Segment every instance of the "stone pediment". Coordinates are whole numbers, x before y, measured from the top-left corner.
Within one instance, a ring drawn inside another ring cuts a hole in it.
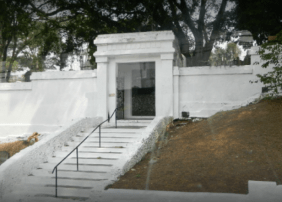
[[[100,56],[112,56],[123,55],[146,54],[152,54],[173,53],[177,50],[175,50],[176,39],[172,31],[159,31],[157,32],[146,32],[134,33],[112,34],[100,35],[94,40],[94,44],[97,45],[97,50],[94,54],[95,57]]]

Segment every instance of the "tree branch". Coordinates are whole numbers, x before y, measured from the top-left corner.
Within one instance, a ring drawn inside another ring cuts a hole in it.
[[[180,4],[175,1],[177,0],[173,0],[175,4],[182,13],[184,17],[183,19],[184,21],[188,26],[191,30],[194,36],[195,37],[198,33],[196,28],[195,27],[194,23],[191,18],[189,10],[187,7],[187,5],[185,1],[186,0],[181,0],[181,3]]]
[[[45,16],[52,16],[59,13],[63,11],[70,10],[67,8],[61,7],[58,9],[50,13],[47,13],[43,11],[38,8],[31,2],[29,2],[29,3],[35,12],[37,12],[44,15]]]
[[[227,0],[223,0],[217,15],[216,18],[212,24],[213,24],[213,29],[211,34],[210,39],[205,45],[205,49],[208,50],[212,50],[214,42],[219,35],[219,31],[225,19],[223,18],[224,12],[226,8],[227,2]]]

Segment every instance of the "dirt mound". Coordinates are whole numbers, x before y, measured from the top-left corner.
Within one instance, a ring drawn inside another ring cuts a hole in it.
[[[134,189],[164,190],[169,191],[202,192],[248,193],[248,180],[267,181],[274,181],[281,185],[282,176],[282,98],[272,100],[263,100],[256,104],[254,104],[234,110],[220,112],[209,118],[198,122],[186,121],[179,121],[169,125],[167,128],[167,136],[164,142],[159,142],[154,152],[148,154],[132,169],[111,186],[111,188]]]
[[[21,140],[13,142],[4,143],[0,144],[0,151],[5,151],[9,153],[10,157],[17,153],[23,149],[33,144],[38,141],[38,136],[40,136],[41,135],[36,132],[35,131],[32,135],[27,138],[27,140]]]

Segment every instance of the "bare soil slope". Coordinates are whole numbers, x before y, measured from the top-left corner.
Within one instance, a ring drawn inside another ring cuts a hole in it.
[[[142,189],[193,192],[211,192],[234,193],[248,193],[248,180],[265,181],[274,181],[281,185],[282,179],[282,98],[272,100],[264,100],[254,104],[234,110],[217,113],[213,116],[200,122],[182,121],[175,122],[167,128],[167,134],[158,143],[155,150],[144,157],[142,161],[137,164],[114,184],[110,186],[111,188],[132,189]],[[182,126],[181,123],[188,123]]]

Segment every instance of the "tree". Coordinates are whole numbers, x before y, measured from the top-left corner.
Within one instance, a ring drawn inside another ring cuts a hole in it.
[[[130,1],[126,0],[113,0],[109,1],[101,0],[92,1],[86,0],[73,1],[61,0],[50,0],[54,9],[49,13],[31,4],[35,10],[43,15],[48,16],[65,12],[68,13],[65,15],[69,23],[77,26],[66,26],[65,29],[73,33],[77,39],[81,39],[88,42],[90,47],[90,57],[96,48],[92,42],[98,34],[144,31],[155,30],[172,30],[179,41],[181,53],[186,57],[190,66],[207,64],[212,49],[215,42],[221,38],[225,32],[231,32],[235,22],[234,7],[232,4],[235,0],[220,0],[216,1],[198,0],[145,0],[141,2],[134,0]],[[229,4],[229,9],[226,8]]]
[[[241,53],[241,51],[238,46],[238,45],[232,42],[230,43],[228,43],[226,49],[224,49],[220,47],[216,47],[214,52],[211,53],[211,55],[209,59],[210,63],[212,66],[227,65],[233,65],[233,61],[238,59]]]
[[[26,12],[27,2],[25,1],[15,1],[1,0],[1,11],[0,16],[1,36],[0,59],[2,63],[1,68],[1,81],[5,80],[5,76],[7,82],[9,79],[10,73],[12,69],[12,66],[16,58],[19,51],[23,48],[26,41],[20,41],[18,36],[25,36],[28,34],[28,30],[32,25],[30,19],[30,13]],[[6,71],[6,62],[8,55],[8,51],[10,47],[12,53],[10,59],[8,68],[7,75],[5,75]]]
[[[262,44],[260,49],[258,52],[260,56],[263,61],[262,68],[266,68],[273,65],[273,71],[271,71],[263,75],[259,74],[257,75],[260,79],[260,80],[270,91],[270,96],[272,97],[278,94],[279,92],[279,88],[282,89],[282,31],[281,31],[277,34],[277,38],[275,40]]]
[[[237,0],[236,12],[238,21],[236,28],[242,30],[247,29],[253,34],[253,38],[256,39],[258,46],[267,41],[268,36],[274,35],[279,32],[282,28],[282,19],[281,4],[281,0],[261,0],[257,1],[249,0]]]
[[[29,10],[28,5],[29,5],[27,0],[20,1],[12,0],[1,0],[1,11],[0,16],[1,36],[0,59],[2,63],[1,68],[2,68],[1,73],[1,82],[8,82],[9,80],[13,65],[16,60],[18,55],[32,40],[28,36],[30,31],[35,29],[35,25],[33,19],[33,12]],[[10,57],[7,56],[9,51],[11,52]],[[6,63],[8,57],[9,59],[9,63]]]
[[[44,67],[44,61],[50,52],[59,53],[60,51],[61,39],[56,27],[53,26],[52,19],[44,20],[42,16],[32,9],[30,4],[32,1],[28,0],[19,1],[15,0],[1,0],[0,25],[0,35],[1,39],[0,52],[0,61],[2,61],[1,70],[2,74],[1,75],[0,82],[9,82],[10,75],[13,68],[13,64],[18,62],[17,60],[20,54],[24,54],[25,61],[29,61],[27,66],[33,71],[43,71]],[[38,3],[36,7],[43,7],[44,2],[33,1]]]
[[[31,40],[27,43],[25,49],[24,49],[20,52],[23,53],[24,57],[28,63],[27,63],[31,71],[43,71],[46,67],[45,63],[46,59],[46,57],[52,53],[56,54],[60,54],[62,45],[61,38],[58,32],[49,22],[43,21],[36,21],[35,24],[36,29],[32,30],[27,37]]]

